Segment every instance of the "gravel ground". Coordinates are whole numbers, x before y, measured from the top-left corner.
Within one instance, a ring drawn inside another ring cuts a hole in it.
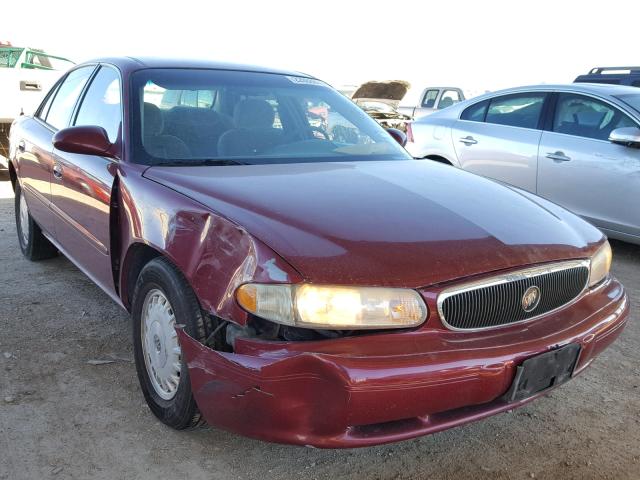
[[[263,443],[211,428],[188,432],[174,432],[153,419],[139,390],[132,358],[129,317],[69,262],[62,257],[39,263],[25,261],[18,250],[13,215],[13,200],[7,176],[0,171],[0,365],[0,479],[145,479],[150,478],[229,479],[357,478],[380,479],[640,479],[640,324],[636,307],[640,297],[640,247],[614,241],[614,273],[625,283],[632,301],[632,316],[623,336],[595,362],[589,370],[550,395],[513,412],[430,436],[381,447],[339,451],[327,451]],[[111,363],[92,365],[91,360],[115,360]]]

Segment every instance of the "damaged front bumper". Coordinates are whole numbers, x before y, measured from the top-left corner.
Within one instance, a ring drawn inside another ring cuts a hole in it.
[[[397,441],[443,430],[517,407],[547,392],[546,390],[523,400],[508,403],[503,397],[512,384],[517,366],[530,357],[570,343],[580,344],[581,350],[573,375],[581,371],[621,333],[630,307],[623,289],[617,281],[612,280],[596,292],[588,294],[569,307],[532,322],[484,332],[455,332],[444,329],[430,320],[420,330],[379,334],[309,342],[270,342],[249,338],[238,338],[235,353],[216,352],[191,338],[182,329],[178,332],[197,404],[209,424],[261,440],[326,448],[360,447]]]

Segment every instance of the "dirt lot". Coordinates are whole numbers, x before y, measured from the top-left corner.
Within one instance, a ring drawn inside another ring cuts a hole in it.
[[[152,417],[139,390],[133,363],[128,316],[63,257],[35,264],[23,259],[18,249],[13,216],[13,200],[6,174],[0,174],[0,479],[24,479],[55,478],[145,479],[150,478],[229,479],[349,478],[383,479],[640,479],[640,324],[636,307],[640,298],[640,247],[614,242],[614,271],[627,287],[634,311],[622,338],[599,358],[587,372],[554,393],[516,411],[428,437],[375,448],[339,451],[326,451],[262,443],[210,428],[184,434],[167,429]],[[90,360],[116,360],[103,365],[91,365]]]

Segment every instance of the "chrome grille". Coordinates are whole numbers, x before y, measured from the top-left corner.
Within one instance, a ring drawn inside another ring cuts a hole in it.
[[[589,262],[585,260],[551,264],[518,271],[445,289],[438,297],[438,310],[441,318],[447,327],[456,330],[471,330],[495,327],[532,319],[557,309],[569,303],[580,295],[587,285],[589,274]],[[538,287],[539,293],[537,306],[527,311],[525,307],[524,292],[531,293],[531,287]]]

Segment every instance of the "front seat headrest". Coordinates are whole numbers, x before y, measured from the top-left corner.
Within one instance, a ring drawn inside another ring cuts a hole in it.
[[[144,136],[154,136],[159,135],[163,132],[164,124],[162,113],[156,105],[151,103],[146,102],[144,103],[143,120],[143,128]]]
[[[273,124],[275,119],[275,112],[272,106],[267,101],[258,99],[247,99],[239,102],[234,109],[234,121],[237,128],[273,128]]]

